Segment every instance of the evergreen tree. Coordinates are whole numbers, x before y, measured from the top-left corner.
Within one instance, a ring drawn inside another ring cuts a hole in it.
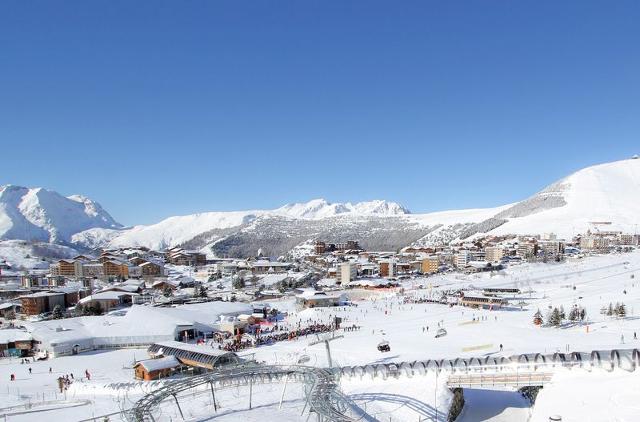
[[[52,313],[52,318],[55,319],[62,319],[63,317],[63,313],[62,308],[59,304],[55,306]]]
[[[573,306],[569,314],[569,318],[568,319],[573,322],[577,321],[579,318],[579,311],[577,306]]]
[[[626,312],[626,307],[623,302],[618,305],[617,311],[617,315],[622,318],[626,317],[627,311]]]
[[[555,327],[556,327],[560,326],[562,322],[561,312],[557,307],[552,309],[552,311],[549,318],[548,319],[549,324]]]
[[[232,284],[234,289],[241,289],[245,287],[245,282],[243,277],[239,277],[235,279]]]
[[[610,302],[608,307],[607,310],[606,314],[607,316],[611,316],[614,315],[614,309],[612,303]]]
[[[542,325],[543,323],[543,318],[541,313],[539,309],[538,309],[533,318],[533,323],[536,325]]]
[[[586,312],[585,308],[580,308],[579,315],[580,321],[584,321],[586,317]]]

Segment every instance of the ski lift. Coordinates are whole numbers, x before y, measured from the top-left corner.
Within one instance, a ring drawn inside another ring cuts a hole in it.
[[[309,355],[305,354],[301,356],[300,356],[297,361],[297,364],[304,364],[308,363],[311,359]]]
[[[390,352],[390,346],[388,341],[384,340],[377,345],[377,347],[378,351],[383,352]]]
[[[447,335],[447,333],[446,329],[442,328],[441,328],[439,329],[438,329],[436,334],[435,337],[436,338],[438,338],[443,337]]]

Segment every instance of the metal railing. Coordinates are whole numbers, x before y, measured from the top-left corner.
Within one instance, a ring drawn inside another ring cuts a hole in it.
[[[339,390],[339,380],[343,377],[395,378],[403,376],[425,375],[429,373],[447,373],[449,387],[471,387],[490,386],[507,388],[544,385],[550,381],[555,368],[603,369],[609,371],[619,368],[628,371],[635,371],[640,365],[640,349],[617,349],[585,352],[542,354],[536,353],[499,357],[443,359],[337,367],[324,369],[297,365],[286,366],[278,365],[241,365],[171,383],[156,390],[140,399],[131,410],[124,413],[129,421],[155,421],[154,413],[163,401],[173,398],[181,413],[180,405],[177,397],[179,393],[210,384],[215,411],[215,389],[289,381],[304,383],[305,403],[303,413],[308,410],[317,414],[319,420],[342,422],[348,422],[371,418]]]
[[[543,386],[547,384],[551,381],[553,374],[545,372],[543,373],[504,373],[482,374],[453,374],[448,377],[447,385],[450,388],[517,388],[529,386]]]
[[[158,411],[163,401],[173,398],[180,413],[182,414],[178,397],[179,393],[197,388],[209,384],[215,408],[215,391],[220,389],[243,386],[287,381],[303,383],[305,392],[305,405],[303,413],[307,410],[316,414],[319,420],[343,422],[352,422],[360,419],[365,415],[351,400],[340,392],[333,374],[325,369],[294,365],[292,366],[250,365],[235,367],[193,377],[166,385],[141,398],[125,415],[129,421],[155,421],[154,413]]]

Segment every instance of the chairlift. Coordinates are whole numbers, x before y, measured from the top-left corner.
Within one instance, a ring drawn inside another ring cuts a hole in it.
[[[305,354],[301,356],[300,356],[297,361],[297,364],[304,364],[308,363],[311,359],[309,355]]]
[[[384,340],[380,342],[377,347],[378,351],[383,352],[390,352],[390,346],[388,341]]]
[[[442,328],[441,328],[439,329],[438,329],[436,334],[435,337],[436,338],[438,338],[443,337],[447,335],[447,333],[446,329]]]

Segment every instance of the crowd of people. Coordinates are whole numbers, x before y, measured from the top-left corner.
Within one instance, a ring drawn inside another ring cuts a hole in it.
[[[316,322],[304,327],[291,328],[283,326],[275,326],[268,328],[255,330],[253,335],[239,335],[233,336],[229,333],[225,334],[217,334],[210,343],[215,347],[217,344],[218,349],[233,352],[262,345],[272,344],[278,342],[295,340],[301,337],[333,331],[335,328],[335,324],[329,324]],[[352,329],[359,328],[354,325]]]

